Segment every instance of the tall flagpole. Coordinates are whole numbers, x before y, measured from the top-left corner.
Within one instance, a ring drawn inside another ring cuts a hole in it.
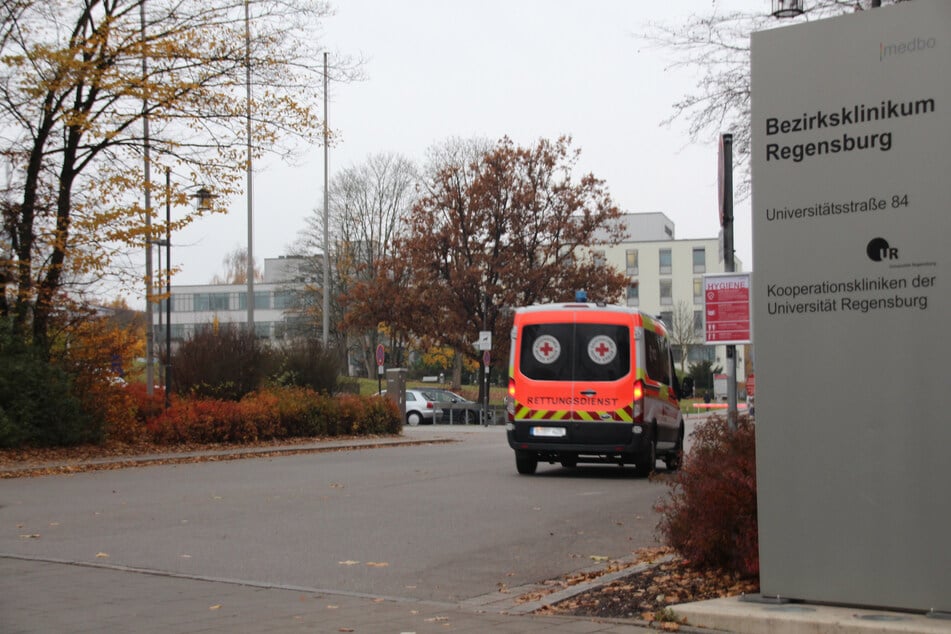
[[[153,275],[152,266],[151,203],[150,180],[150,140],[147,93],[143,95],[143,113],[144,169],[145,223],[145,242],[146,322],[146,390],[150,397],[154,391],[154,334],[152,293]],[[146,1],[140,4],[141,37],[143,45],[142,66],[143,83],[147,84],[147,58],[144,48],[146,37]]]
[[[329,274],[329,258],[328,201],[329,197],[328,180],[328,135],[327,91],[328,81],[328,53],[324,52],[323,56],[324,62],[323,84],[324,118],[323,135],[324,157],[324,183],[323,236],[323,308],[322,323],[323,327],[322,340],[324,348],[327,349],[329,338],[330,285]]]
[[[246,122],[247,144],[247,325],[251,333],[255,332],[254,315],[254,271],[253,248],[253,184],[252,151],[251,88],[250,50],[250,17],[249,0],[245,0],[245,42],[246,46],[245,55],[246,77]]]

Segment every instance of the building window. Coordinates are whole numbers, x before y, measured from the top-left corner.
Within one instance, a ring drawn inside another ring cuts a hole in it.
[[[688,363],[694,363],[706,361],[713,362],[716,360],[715,351],[716,353],[715,346],[707,345],[699,345],[695,346],[690,346],[688,352]]]
[[[274,292],[273,308],[281,310],[294,307],[294,293],[289,290],[279,290]]]
[[[270,300],[270,291],[254,291],[254,300],[254,309],[270,309],[271,305]],[[247,292],[237,293],[237,306],[239,310],[247,310]]]
[[[672,258],[671,249],[659,249],[659,269],[660,274],[671,274],[672,270]]]
[[[193,297],[194,312],[207,311],[224,311],[229,310],[229,293],[196,293]]]
[[[660,304],[663,306],[669,306],[673,304],[672,291],[672,280],[668,279],[662,279],[660,282]]]
[[[704,304],[703,289],[703,282],[702,278],[693,278],[693,300],[694,304]]]
[[[660,314],[660,318],[669,329],[673,329],[673,313],[669,311],[662,311]]]
[[[706,273],[706,265],[705,248],[701,247],[693,248],[693,273]]]
[[[193,295],[189,293],[183,293],[185,294],[177,295],[173,294],[172,299],[172,312],[194,312],[193,301]]]
[[[606,264],[606,260],[605,251],[601,250],[596,250],[592,252],[594,266],[603,266]]]
[[[703,310],[694,310],[693,315],[694,335],[702,340],[705,340]]]
[[[626,252],[626,273],[629,275],[638,275],[638,251],[635,249],[628,249]]]
[[[627,306],[639,306],[639,286],[638,282],[634,281],[629,284],[627,288],[626,294]]]

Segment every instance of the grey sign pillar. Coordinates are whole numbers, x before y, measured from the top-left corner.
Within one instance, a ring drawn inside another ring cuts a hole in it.
[[[756,439],[761,593],[811,601],[937,612],[951,612],[951,488],[951,432],[947,412],[947,363],[951,353],[948,325],[951,320],[951,178],[951,1],[918,0],[752,34],[753,325],[757,358]]]
[[[398,407],[403,420],[406,416],[406,392],[407,370],[403,368],[395,368],[393,369],[387,369],[385,373],[386,378],[387,392],[387,397],[394,401]]]

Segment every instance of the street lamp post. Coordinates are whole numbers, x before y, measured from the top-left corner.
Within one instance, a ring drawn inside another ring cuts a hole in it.
[[[165,169],[166,184],[166,237],[165,241],[166,253],[166,301],[165,310],[166,314],[165,335],[165,396],[164,403],[167,411],[170,404],[171,378],[171,300],[171,258],[170,254],[171,244],[170,236],[171,232],[171,195],[170,168]]]
[[[165,346],[165,399],[164,404],[166,411],[169,407],[172,379],[171,344],[171,274],[172,270],[171,259],[171,174],[170,169],[166,168],[165,173],[166,207],[166,232],[165,239],[156,241],[159,246],[164,246],[166,250]],[[211,202],[216,196],[203,186],[190,196],[196,200],[197,209],[202,212],[211,209]]]

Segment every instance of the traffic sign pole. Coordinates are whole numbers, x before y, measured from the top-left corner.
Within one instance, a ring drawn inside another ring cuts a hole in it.
[[[718,171],[719,179],[719,208],[721,224],[723,232],[723,252],[726,272],[731,273],[735,271],[733,224],[733,190],[732,133],[721,134]],[[736,345],[728,344],[726,348],[728,381],[727,390],[728,401],[727,416],[728,425],[731,430],[736,430],[737,411],[736,350]]]

